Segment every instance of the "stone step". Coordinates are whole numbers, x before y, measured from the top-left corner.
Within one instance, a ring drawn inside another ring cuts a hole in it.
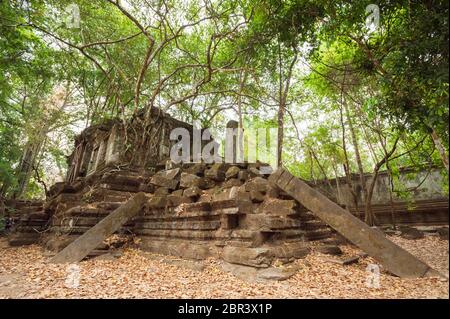
[[[205,240],[210,240],[216,238],[215,231],[207,230],[171,230],[149,229],[137,229],[133,232],[138,235],[153,237],[161,238],[182,239]]]
[[[98,248],[90,252],[85,258],[85,259],[94,258],[102,255],[108,253],[109,249],[108,249],[105,247],[104,249],[100,249]]]
[[[144,183],[148,182],[149,178],[149,176],[142,176],[141,174],[137,174],[105,173],[99,182],[106,184],[117,185],[132,186],[137,187],[143,183]]]
[[[140,212],[143,205],[147,199],[147,196],[143,193],[138,193],[132,198],[99,222],[93,227],[86,229],[86,227],[73,227],[70,231],[78,231],[84,234],[65,248],[50,260],[53,263],[59,263],[76,262],[80,261],[103,242],[107,238],[121,229],[125,223],[126,223]]]
[[[81,235],[83,234],[93,227],[94,226],[76,226],[68,227],[60,226],[55,226],[52,230],[55,232],[59,232],[63,234],[70,234],[68,233],[75,235]],[[119,232],[122,232],[131,231],[131,229],[127,229],[126,227],[122,227]]]
[[[314,241],[331,237],[333,233],[330,229],[318,229],[314,231],[310,231],[306,232],[305,236],[305,240],[306,239],[310,241]]]
[[[66,218],[59,223],[58,226],[63,225],[61,226],[69,226],[72,222],[72,226],[87,226],[91,227],[95,225],[103,219],[103,217],[89,217],[84,216],[80,217]],[[135,224],[131,221],[127,223],[124,226],[131,227]]]
[[[98,187],[99,189],[103,189],[116,191],[125,192],[135,193],[139,192],[139,185],[141,184],[135,185],[118,184],[112,183],[100,183]]]
[[[127,201],[131,196],[129,195],[107,195],[104,197],[104,201],[109,202],[119,202],[123,203]]]
[[[64,217],[103,217],[107,216],[110,212],[110,211],[98,208],[93,207],[93,205],[86,205],[82,206],[76,206],[71,208],[64,213]]]
[[[37,244],[39,241],[41,237],[39,233],[19,233],[11,236],[8,240],[10,246],[22,246],[26,245]]]
[[[22,208],[18,210],[21,215],[34,213],[38,212],[42,212],[43,210],[43,205],[38,205],[40,206],[30,206]]]
[[[135,194],[130,192],[125,191],[106,189],[97,187],[91,191],[91,187],[82,193],[82,197],[84,201],[97,202],[125,202]]]
[[[221,221],[175,221],[171,222],[146,222],[136,223],[134,228],[137,232],[141,229],[146,229],[165,230],[169,229],[174,230],[213,230],[218,229],[221,225]]]
[[[102,201],[104,202],[99,202],[93,203],[94,206],[98,208],[103,209],[110,211],[114,210],[121,206],[124,202],[125,201]]]
[[[319,220],[315,219],[317,220],[309,220],[305,222],[303,222],[301,228],[310,231],[308,230],[312,230],[325,229],[329,227],[324,223]]]
[[[39,233],[45,230],[45,225],[46,224],[37,226],[31,225],[23,225],[19,224],[16,228],[16,231],[18,234],[23,233]]]

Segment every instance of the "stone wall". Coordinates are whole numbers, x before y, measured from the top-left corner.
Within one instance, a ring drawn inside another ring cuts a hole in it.
[[[170,133],[172,129],[180,127],[192,132],[192,126],[186,123],[177,120],[171,117],[166,113],[154,108],[151,113],[148,126],[144,129],[144,115],[141,111],[129,121],[125,127],[122,121],[115,119],[107,121],[99,125],[95,125],[88,128],[84,131],[76,138],[75,143],[74,151],[68,158],[69,167],[66,179],[68,182],[72,182],[78,177],[85,177],[109,167],[116,166],[154,167],[160,162],[169,158],[171,146],[176,142],[170,140]]]
[[[443,188],[444,182],[447,177],[443,174],[441,170],[433,167],[430,171],[421,171],[415,174],[412,170],[406,169],[401,170],[399,182],[402,186],[402,189],[407,189],[418,188],[408,194],[407,198],[394,193],[392,195],[395,202],[429,200],[439,200],[448,199],[448,195]],[[347,207],[353,207],[355,206],[352,194],[345,178],[339,178],[339,187],[338,189],[336,179],[331,179],[332,188],[323,180],[318,183],[317,187],[323,191],[323,193],[335,199],[336,202]],[[372,201],[372,205],[384,205],[390,203],[390,196],[389,192],[390,188],[388,173],[384,171],[379,173],[374,190]],[[356,191],[358,198],[358,205],[363,205],[362,194],[362,188],[360,183],[359,176],[355,174],[352,178],[352,182]],[[369,186],[373,177],[371,174],[366,174],[366,184]],[[397,185],[394,189],[400,189]]]

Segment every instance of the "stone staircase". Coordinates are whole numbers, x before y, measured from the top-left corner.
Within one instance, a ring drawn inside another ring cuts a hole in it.
[[[7,209],[7,216],[12,222],[11,234],[8,239],[11,246],[15,246],[28,245],[38,243],[42,233],[44,233],[48,228],[49,216],[44,209],[44,203],[41,201],[16,201],[11,200],[6,203]]]

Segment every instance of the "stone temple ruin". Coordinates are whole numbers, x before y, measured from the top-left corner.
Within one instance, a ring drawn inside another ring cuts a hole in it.
[[[140,125],[143,115],[139,114],[132,118],[125,129],[124,123],[114,120],[88,128],[76,139],[74,152],[69,158],[69,168],[66,181],[52,186],[45,203],[17,206],[23,212],[9,240],[10,245],[41,244],[58,254],[54,258],[55,262],[75,262],[87,257],[101,254],[119,244],[108,242],[108,237],[114,233],[125,240],[131,240],[142,250],[192,259],[219,258],[229,263],[254,267],[260,269],[268,268],[276,262],[288,263],[305,256],[312,248],[327,252],[337,251],[342,238],[337,231],[387,265],[392,272],[401,276],[424,276],[431,269],[389,241],[349,213],[282,169],[271,176],[262,174],[264,163],[188,163],[174,164],[169,159],[170,150],[175,141],[170,141],[169,134],[174,127],[182,127],[192,131],[192,126],[173,118],[157,109],[153,109],[146,139],[138,139],[143,133]],[[359,235],[366,232],[371,236],[370,240]],[[398,263],[408,265],[397,267]]]

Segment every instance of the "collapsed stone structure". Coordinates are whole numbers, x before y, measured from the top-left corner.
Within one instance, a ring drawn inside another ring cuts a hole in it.
[[[266,175],[261,174],[262,163],[211,164],[201,163],[190,163],[174,164],[168,159],[170,147],[176,142],[169,139],[170,130],[176,127],[183,127],[191,131],[193,127],[157,110],[153,110],[153,120],[148,133],[157,136],[140,146],[133,145],[127,152],[122,122],[112,121],[86,129],[76,140],[74,153],[69,157],[69,168],[66,181],[53,186],[43,207],[22,216],[15,232],[9,240],[12,245],[41,243],[58,252],[140,191],[146,193],[148,198],[140,213],[123,226],[118,232],[126,237],[134,237],[140,248],[148,251],[196,259],[202,259],[212,256],[234,263],[257,267],[268,267],[276,260],[287,262],[305,256],[313,246],[328,247],[337,243],[333,231],[284,192],[269,184]],[[91,255],[99,254],[109,247],[107,243],[99,246]],[[128,128],[130,146],[133,140],[132,129]],[[154,127],[162,128],[157,132]]]
[[[69,157],[70,165],[66,182],[55,185],[51,190],[43,206],[35,206],[38,210],[21,215],[16,231],[10,238],[10,245],[41,243],[58,253],[51,262],[76,262],[90,255],[100,254],[120,243],[107,237],[115,233],[120,234],[125,242],[130,238],[143,250],[193,259],[220,258],[230,263],[265,269],[278,262],[287,263],[303,257],[313,248],[326,253],[339,254],[338,240],[330,225],[346,238],[378,260],[392,273],[404,277],[423,277],[437,274],[433,269],[397,245],[313,188],[282,168],[273,173],[266,163],[193,163],[188,160],[177,164],[168,159],[171,147],[179,141],[168,135],[172,128],[179,127],[193,131],[192,126],[174,119],[159,110],[152,110],[152,121],[146,123],[144,114],[136,114],[128,124],[112,121],[86,129],[77,139],[74,153]],[[271,277],[273,273],[269,272],[264,275]]]

